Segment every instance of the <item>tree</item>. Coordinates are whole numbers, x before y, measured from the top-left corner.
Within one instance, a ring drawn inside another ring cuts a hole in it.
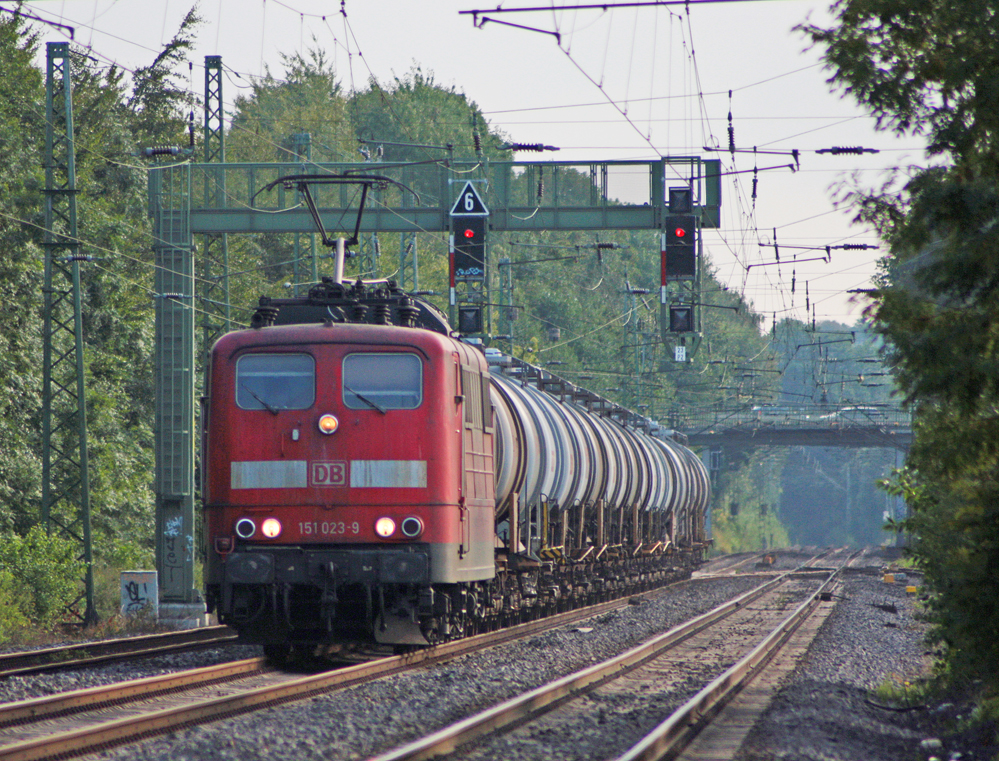
[[[832,82],[872,110],[881,128],[902,135],[925,135],[934,166],[907,168],[908,182],[871,190],[854,189],[847,196],[857,204],[859,218],[876,226],[889,247],[869,311],[876,329],[889,341],[887,356],[908,402],[916,412],[916,441],[903,472],[891,489],[906,495],[913,515],[904,526],[913,533],[912,552],[926,572],[927,583],[936,594],[930,605],[935,637],[947,646],[947,656],[960,673],[986,677],[992,689],[999,688],[999,642],[992,634],[999,625],[999,511],[995,486],[999,468],[999,178],[999,5],[990,1],[842,0],[833,7],[838,25],[825,29],[808,24],[800,28],[816,43],[824,46]]]
[[[24,20],[17,16],[0,18],[0,89],[0,152],[5,158],[0,164],[0,246],[5,253],[0,259],[0,285],[4,294],[0,307],[0,423],[0,531],[26,530],[32,522],[40,494],[38,439],[25,432],[40,430],[42,374],[41,350],[35,337],[40,333],[37,308],[43,260],[39,230],[31,224],[41,217],[41,190],[44,186],[39,129],[44,117],[45,90],[42,75],[32,63],[39,50],[38,36],[28,29]]]
[[[89,260],[81,265],[81,289],[87,400],[93,543],[99,563],[112,554],[122,557],[139,553],[138,545],[152,545],[153,314],[147,284],[153,281],[145,170],[136,156],[137,142],[177,142],[185,123],[186,92],[172,86],[171,68],[182,59],[196,16],[187,16],[180,33],[151,67],[139,70],[131,83],[118,67],[103,68],[88,56],[71,49],[76,177],[81,248]],[[43,615],[27,611],[26,618],[48,624],[65,603],[63,590],[56,590],[37,569],[57,570],[46,550],[57,537],[46,539],[39,525],[41,490],[42,297],[44,200],[45,82],[35,65],[40,53],[38,37],[22,17],[4,15],[0,21],[0,145],[5,160],[0,168],[0,287],[5,295],[0,307],[4,327],[0,337],[0,544],[15,548],[18,563],[0,557],[4,572],[0,599],[20,604],[30,597],[51,607]],[[66,577],[74,586],[80,569],[66,565]]]
[[[347,109],[347,102],[335,70],[321,49],[311,49],[306,58],[299,54],[283,57],[284,72],[282,78],[275,77],[268,68],[264,77],[254,82],[250,94],[237,96],[231,129],[227,137],[227,160],[232,161],[267,161],[296,162],[300,160],[290,140],[292,135],[308,133],[311,139],[313,161],[320,162],[360,161],[352,122]]]
[[[188,61],[187,56],[194,47],[196,30],[203,21],[194,6],[185,16],[176,35],[163,49],[149,66],[138,68],[134,73],[131,93],[124,104],[131,113],[131,130],[137,142],[143,146],[166,145],[183,145],[188,142],[184,139],[189,123],[185,118],[183,106],[194,107],[190,94],[176,70],[177,66]],[[190,127],[194,128],[192,111]]]

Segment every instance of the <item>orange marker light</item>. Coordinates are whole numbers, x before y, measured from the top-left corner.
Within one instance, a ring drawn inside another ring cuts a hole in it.
[[[327,435],[334,433],[339,428],[339,421],[333,414],[323,414],[318,421],[318,427],[320,432]]]
[[[395,531],[396,525],[394,520],[389,517],[381,517],[376,522],[375,527],[375,531],[377,535],[383,538],[389,538]]]
[[[266,518],[261,525],[261,532],[265,537],[273,539],[277,537],[281,532],[281,522],[275,518]]]

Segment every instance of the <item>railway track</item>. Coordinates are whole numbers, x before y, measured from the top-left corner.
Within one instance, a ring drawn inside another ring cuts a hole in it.
[[[208,721],[341,689],[418,667],[441,663],[470,653],[629,606],[629,600],[625,597],[430,648],[328,671],[306,675],[272,668],[262,657],[112,685],[79,690],[0,706],[0,761],[23,761],[71,756],[107,748]],[[668,593],[668,587],[655,592]]]
[[[28,651],[0,654],[0,678],[12,676],[75,668],[85,668],[105,663],[221,645],[236,642],[236,633],[224,626],[212,626],[188,630],[99,641]]]
[[[709,684],[670,714],[649,733],[632,737],[620,761],[643,761],[674,757],[747,682],[764,668],[781,646],[822,601],[829,601],[835,577],[850,559],[844,556],[834,569],[812,570],[819,562],[833,560],[840,552],[821,554],[794,571],[780,575],[757,588],[616,657],[526,693],[409,744],[378,756],[374,761],[401,761],[449,756],[455,758],[482,759],[539,755],[538,737],[548,737],[565,748],[584,733],[607,735],[619,747],[591,749],[580,757],[616,757],[623,746],[621,725],[645,725],[661,694],[675,692],[693,679]],[[603,724],[598,734],[591,731]]]

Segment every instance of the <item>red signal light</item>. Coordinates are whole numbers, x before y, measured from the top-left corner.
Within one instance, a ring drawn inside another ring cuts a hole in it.
[[[675,230],[675,237],[681,238],[686,236],[686,232],[685,228],[681,227],[677,227]]]
[[[470,239],[475,237],[475,231],[469,228],[464,229],[464,237]]]

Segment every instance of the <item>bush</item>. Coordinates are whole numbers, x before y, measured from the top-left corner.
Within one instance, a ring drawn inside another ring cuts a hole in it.
[[[15,632],[27,626],[28,620],[22,612],[22,600],[24,596],[19,586],[15,581],[12,573],[5,567],[0,567],[0,642],[10,641]]]
[[[13,533],[0,534],[0,604],[3,616],[12,623],[18,621],[42,627],[50,627],[63,618],[67,607],[74,602],[82,591],[81,581],[84,575],[84,563],[77,558],[78,544],[55,535],[48,535],[42,527],[35,525],[23,536]],[[9,578],[10,590],[8,599],[4,599],[4,578]]]

